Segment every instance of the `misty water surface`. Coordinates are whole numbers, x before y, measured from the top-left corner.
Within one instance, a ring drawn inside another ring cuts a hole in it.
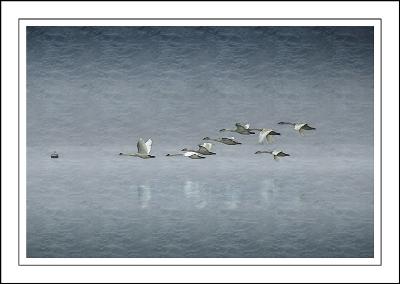
[[[373,28],[367,27],[27,27],[27,257],[246,257],[259,258],[292,257],[373,257]],[[184,147],[193,148],[206,136],[222,137],[218,130],[231,127],[238,121],[248,122],[255,127],[273,128],[281,133],[272,145],[257,145],[257,136],[232,135],[243,145],[232,146],[214,144],[217,155],[200,160],[164,157],[166,153],[177,152]],[[152,160],[118,156],[118,152],[135,152],[138,137],[153,138]],[[318,129],[302,137],[288,126],[276,125],[280,121],[308,122]],[[281,149],[292,155],[275,162],[270,155],[253,155],[256,150]],[[50,159],[50,153],[55,150],[60,153],[60,159]]]

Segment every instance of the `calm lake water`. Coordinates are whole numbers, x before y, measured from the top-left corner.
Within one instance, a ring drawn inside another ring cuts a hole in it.
[[[363,27],[218,27],[189,28],[165,27],[28,27],[27,36],[27,257],[116,257],[202,257],[300,258],[305,257],[373,257],[373,28]],[[202,160],[193,160],[181,157],[165,157],[165,153],[176,153],[184,147],[193,148],[205,137],[235,136],[243,145],[214,144],[216,155]],[[271,145],[257,145],[257,135],[226,135],[217,131],[222,128],[232,128],[237,121],[250,122],[253,127],[272,128],[281,133]],[[152,138],[154,159],[145,160],[133,157],[119,156],[118,152],[135,152],[138,137]],[[308,122],[318,129],[302,137],[289,126],[276,125],[280,121]],[[256,150],[282,149],[291,155],[275,162],[270,155],[253,155]],[[61,154],[59,159],[49,159],[54,149]]]

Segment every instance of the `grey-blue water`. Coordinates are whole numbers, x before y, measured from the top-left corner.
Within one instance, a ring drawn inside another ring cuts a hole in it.
[[[288,257],[373,257],[373,28],[365,27],[27,27],[27,257],[240,257],[263,258]],[[248,122],[255,127],[273,128],[281,133],[271,145],[257,145],[257,136],[232,135],[244,144],[235,146],[214,144],[217,155],[200,160],[177,157],[165,157],[166,153],[174,153],[185,147],[196,147],[203,137],[223,137],[217,130],[231,127],[238,121]],[[152,138],[154,159],[119,156],[118,152],[135,152],[138,137]],[[279,121],[308,122],[318,130],[306,132],[304,137],[288,126],[277,125]],[[254,155],[255,150],[281,149],[292,155],[274,162],[271,155]],[[49,159],[53,150],[60,152],[60,159]]]

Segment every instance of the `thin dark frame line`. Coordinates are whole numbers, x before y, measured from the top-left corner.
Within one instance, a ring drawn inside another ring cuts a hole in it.
[[[274,18],[18,18],[18,266],[382,266],[382,18],[278,18],[280,19]],[[20,261],[20,21],[24,20],[294,20],[292,21],[301,20],[379,20],[380,28],[380,257],[379,264],[21,264]]]

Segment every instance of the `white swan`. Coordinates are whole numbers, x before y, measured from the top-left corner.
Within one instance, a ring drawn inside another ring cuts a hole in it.
[[[273,151],[258,151],[254,153],[256,154],[260,154],[265,153],[272,154],[274,159],[274,160],[278,160],[279,157],[291,156],[288,154],[287,154],[280,150],[275,150]]]
[[[130,156],[139,157],[143,159],[154,158],[156,157],[151,155],[150,156],[150,152],[152,147],[152,141],[153,140],[149,139],[145,142],[144,141],[142,138],[139,138],[137,145],[138,152],[136,153],[119,153],[119,155],[123,155]]]
[[[189,151],[188,151],[184,153],[174,154],[167,154],[165,155],[169,157],[178,156],[182,156],[187,157],[191,159],[203,159],[207,157],[202,156],[195,152]]]
[[[299,131],[300,135],[304,136],[304,131],[307,130],[316,130],[316,128],[312,127],[306,123],[300,123],[284,122],[280,122],[277,124],[284,125],[289,125],[293,126],[295,130]]]
[[[234,137],[226,137],[218,138],[214,139],[209,137],[206,137],[201,140],[203,140],[214,141],[228,145],[234,145],[243,144],[237,141],[236,141]]]
[[[261,144],[265,141],[269,142],[267,143],[272,143],[272,136],[279,135],[281,134],[271,129],[262,129],[259,134],[259,138],[258,142]]]
[[[211,152],[212,146],[212,143],[204,143],[199,145],[198,146],[198,150],[192,150],[185,148],[180,151],[190,152],[194,152],[203,155],[214,155],[217,153]]]
[[[218,131],[222,132],[226,131],[240,133],[238,134],[246,135],[255,134],[255,132],[251,131],[254,129],[250,129],[250,125],[249,124],[237,123],[235,124],[236,128],[234,129],[221,129]]]

